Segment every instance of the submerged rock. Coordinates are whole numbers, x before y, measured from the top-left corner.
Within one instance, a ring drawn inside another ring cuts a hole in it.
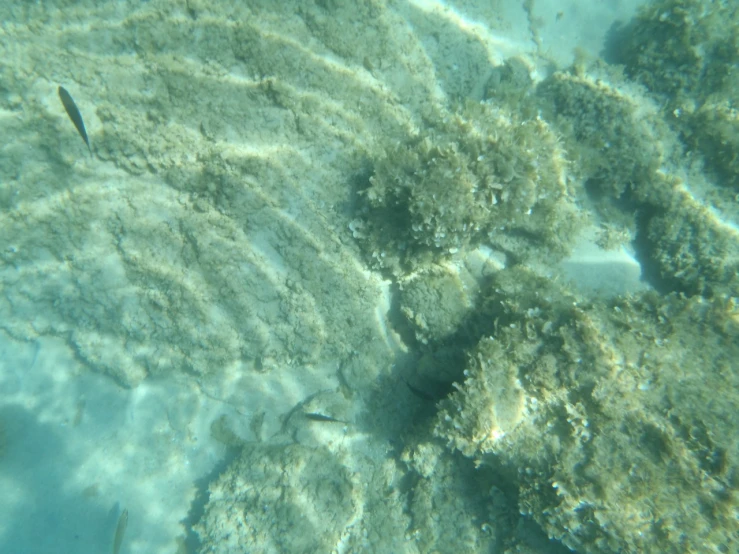
[[[516,275],[498,279],[493,297],[502,306],[496,338],[483,338],[470,355],[464,383],[443,404],[437,419],[436,434],[481,465],[488,465],[508,475],[519,488],[519,509],[534,518],[551,537],[582,553],[713,551],[727,553],[737,547],[739,499],[735,493],[739,478],[736,407],[739,376],[733,368],[739,353],[739,314],[735,300],[688,298],[671,295],[663,299],[652,293],[604,304],[580,305],[577,298],[540,279],[537,287],[516,288],[511,284],[535,280],[518,270]]]

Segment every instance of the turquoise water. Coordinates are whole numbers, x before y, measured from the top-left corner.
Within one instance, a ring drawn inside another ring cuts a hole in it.
[[[0,158],[0,552],[158,553],[207,552],[734,552],[739,544],[735,469],[739,260],[735,26],[739,16],[726,1],[604,2],[222,2],[11,3],[0,7],[0,113],[4,134]]]

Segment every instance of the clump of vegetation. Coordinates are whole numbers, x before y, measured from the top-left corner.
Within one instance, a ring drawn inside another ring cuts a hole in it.
[[[707,165],[723,183],[735,188],[739,186],[739,125],[734,107],[739,100],[739,73],[735,62],[739,57],[739,35],[735,32],[739,24],[739,8],[735,3],[706,0],[661,0],[646,4],[631,22],[613,34],[613,61],[624,65],[626,75],[645,85],[650,91],[662,95],[661,103],[667,119],[680,132],[689,148],[702,154]]]
[[[628,189],[648,180],[662,162],[663,155],[657,130],[661,129],[657,119],[657,112],[643,96],[632,93],[628,95],[606,80],[574,71],[562,71],[554,74],[538,86],[537,93],[544,114],[563,135],[577,172],[595,198],[618,198]],[[610,74],[612,82],[618,81],[618,75]]]
[[[659,172],[650,186],[640,190],[637,197],[648,215],[644,217],[642,243],[643,250],[648,253],[654,269],[658,271],[661,282],[670,289],[692,295],[699,294],[710,297],[739,295],[739,246],[734,229],[717,218],[714,211],[695,199],[682,180],[673,175]]]
[[[732,74],[739,50],[739,39],[736,34],[736,28],[739,23],[739,10],[733,2],[717,2],[710,0],[659,0],[645,5],[631,22],[615,33],[613,55],[615,62],[624,64],[628,76],[646,85],[650,91],[666,95],[678,103],[683,99],[701,97],[725,87]]]
[[[706,102],[689,118],[689,129],[685,133],[687,141],[691,146],[701,152],[707,165],[718,177],[717,182],[732,189],[731,195],[739,192],[739,111],[734,107],[735,101],[728,98],[717,97]]]
[[[484,103],[467,105],[457,115],[447,115],[429,123],[426,132],[409,137],[403,142],[388,146],[376,160],[369,187],[363,192],[367,203],[356,235],[362,238],[373,265],[399,273],[448,257],[482,241],[521,257],[533,246],[543,246],[556,251],[566,251],[572,234],[573,210],[567,185],[565,156],[557,137],[546,122],[539,118],[522,119],[499,107]]]

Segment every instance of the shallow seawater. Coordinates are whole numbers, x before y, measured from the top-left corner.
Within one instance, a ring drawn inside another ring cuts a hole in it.
[[[699,18],[694,5],[681,20],[678,0],[662,0],[640,11],[641,2],[402,1],[230,2],[7,2],[0,9],[0,292],[0,551],[101,553],[372,552],[664,552],[701,545],[719,553],[736,550],[736,416],[739,268],[737,132],[732,82],[737,53],[721,47],[702,57],[650,46],[710,26],[707,43],[723,44],[736,18],[721,1]]]

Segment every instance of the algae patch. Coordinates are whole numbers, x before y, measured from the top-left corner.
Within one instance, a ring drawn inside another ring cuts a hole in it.
[[[456,115],[440,111],[421,134],[409,136],[376,157],[369,187],[362,193],[366,201],[361,222],[360,240],[371,266],[387,269],[398,275],[484,243],[523,258],[538,248],[559,254],[566,252],[578,220],[568,183],[565,156],[556,134],[544,120],[536,117],[526,118],[491,103],[468,103]]]

